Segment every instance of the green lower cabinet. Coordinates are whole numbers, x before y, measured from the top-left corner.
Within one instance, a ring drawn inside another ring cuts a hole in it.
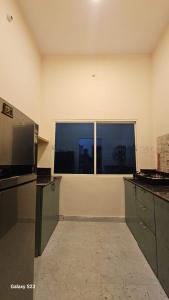
[[[135,184],[131,183],[127,181],[125,181],[125,216],[126,222],[129,228],[136,240],[137,240],[137,221],[138,223],[136,212],[136,207],[135,190]]]
[[[155,208],[156,224],[156,228],[157,240],[160,239],[162,239],[168,248],[169,250],[169,202],[164,200],[160,198],[155,196],[154,198],[155,200]]]
[[[136,187],[136,194],[137,200],[141,202],[143,206],[147,207],[149,210],[154,211],[154,198],[153,194],[146,190],[137,186]]]
[[[56,202],[56,214],[57,224],[59,220],[59,200],[60,186],[60,179],[56,179],[54,180],[55,184],[53,188],[52,186],[53,193],[55,194]]]
[[[157,253],[158,273],[158,278],[160,282],[169,297],[169,202],[166,201],[158,197],[154,197],[155,199],[155,205],[156,225],[156,229],[157,249]]]
[[[59,218],[59,188],[60,180],[56,179],[54,181],[49,184],[45,186],[38,186],[37,189],[37,206],[36,211],[37,209],[36,224],[36,256],[41,255],[47,244],[58,222]]]
[[[155,234],[155,209],[154,198],[153,194],[142,189],[138,187],[136,187],[136,208],[138,217],[142,220],[151,231]]]
[[[148,262],[154,272],[158,278],[166,293],[169,298],[169,202],[136,185],[133,183],[125,180],[125,193],[126,215],[126,222],[129,228],[133,234],[141,250]]]
[[[136,186],[136,211],[138,219],[138,235],[137,240],[138,244],[149,264],[156,275],[157,275],[157,258],[155,228],[155,211],[154,198],[152,194],[141,188]]]
[[[56,192],[55,193],[56,188],[54,183],[52,183],[47,186],[43,188],[43,194],[42,213],[42,217],[41,236],[41,251],[42,253],[52,233],[56,226],[57,222],[56,213],[57,209],[57,205]]]
[[[156,243],[156,239],[154,234],[148,227],[141,219],[139,219],[138,226],[138,237],[137,241],[139,246],[152,269],[157,276],[157,262]]]
[[[157,252],[158,270],[158,278],[165,291],[169,298],[169,250],[163,242],[162,240],[158,240],[157,243]]]

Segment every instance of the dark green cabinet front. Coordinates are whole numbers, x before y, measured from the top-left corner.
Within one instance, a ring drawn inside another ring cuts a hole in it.
[[[58,190],[58,189],[55,182],[52,183],[43,188],[42,203],[42,216],[41,235],[41,251],[42,253],[47,243],[57,224],[58,220],[59,210],[58,206],[59,204],[59,200],[57,196]]]
[[[157,252],[158,270],[158,278],[166,293],[169,297],[169,250],[163,242],[164,241],[157,240]]]
[[[158,278],[167,294],[169,295],[169,203],[165,201],[158,197],[155,197],[155,204],[156,224],[156,230],[157,248],[157,252],[158,272]]]
[[[155,274],[157,275],[157,265],[156,246],[156,240],[155,236],[145,223],[140,219],[139,218],[138,227],[138,237],[137,241],[139,246],[148,262]]]
[[[41,255],[45,248],[58,222],[59,218],[59,189],[60,181],[59,179],[55,179],[54,181],[47,185],[43,187],[42,186],[38,186],[37,191],[37,203],[36,232],[36,256]]]
[[[156,223],[157,239],[162,239],[168,248],[169,250],[169,202],[165,201],[158,197],[154,197],[155,199],[155,207]]]
[[[149,192],[145,191],[145,190],[138,187],[136,187],[136,200],[137,214],[139,217],[154,234],[155,234],[155,210],[154,199],[153,195]]]
[[[138,221],[137,230],[138,234],[137,235],[137,241],[139,246],[152,269],[157,276],[157,262],[156,245],[155,230],[155,226],[154,211],[155,213],[154,199],[153,195],[145,190],[137,186],[136,187],[136,213]]]
[[[129,228],[133,234],[141,250],[155,274],[158,278],[166,293],[169,297],[169,203],[168,201],[157,196],[151,192],[132,182],[125,179],[125,188],[126,222]]]
[[[135,190],[135,185],[127,181],[125,181],[125,216],[126,222],[132,233],[135,238],[136,240],[137,238],[137,222],[136,207]]]

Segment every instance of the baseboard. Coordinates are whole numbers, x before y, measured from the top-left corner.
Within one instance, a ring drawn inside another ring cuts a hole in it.
[[[84,216],[63,216],[62,214],[59,218],[60,221],[75,221],[92,222],[107,222],[124,223],[125,221],[125,217],[100,217]]]

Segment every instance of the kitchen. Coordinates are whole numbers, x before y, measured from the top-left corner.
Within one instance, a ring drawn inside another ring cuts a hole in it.
[[[0,57],[1,70],[0,75],[0,97],[19,110],[39,125],[39,135],[40,139],[38,150],[38,167],[45,168],[52,168],[52,175],[54,170],[55,150],[55,123],[91,123],[95,128],[101,123],[130,123],[135,124],[136,169],[157,169],[157,138],[164,136],[169,133],[168,108],[169,103],[168,98],[169,31],[168,27],[169,13],[169,4],[167,0],[157,1],[119,1],[119,6],[111,0],[85,1],[55,1],[23,1],[1,0],[0,5],[0,34],[1,38]],[[60,219],[66,220],[59,222],[54,233],[56,240],[62,233],[59,228],[65,224],[64,239],[72,226],[75,233],[74,221],[81,227],[81,234],[85,236],[85,229],[89,228],[89,223],[95,219],[96,226],[112,226],[112,232],[119,225],[124,225],[125,211],[125,194],[123,177],[127,174],[96,174],[96,157],[94,157],[95,163],[94,174],[54,174],[62,177],[60,181],[59,211]],[[131,293],[141,299],[143,285],[139,281],[137,294]],[[99,298],[96,287],[91,290],[96,290],[96,296],[81,296],[82,299]],[[53,298],[51,293],[48,297],[41,285],[42,294],[45,300]],[[80,296],[67,295],[64,287],[65,297],[75,299]],[[47,292],[49,281],[49,277],[45,283]],[[117,229],[119,233],[124,234],[123,230]],[[49,243],[45,250],[46,256],[48,249]],[[107,292],[110,300],[113,296]],[[65,241],[60,236],[60,243]],[[74,279],[74,286],[78,285]],[[131,244],[134,239],[130,238]]]

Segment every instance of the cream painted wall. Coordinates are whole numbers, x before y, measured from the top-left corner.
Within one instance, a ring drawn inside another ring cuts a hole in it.
[[[0,0],[0,96],[10,102],[38,123],[40,123],[40,98],[41,88],[41,58],[28,28],[21,14],[19,9],[14,0]],[[7,13],[13,16],[13,22],[9,23],[6,18]]]
[[[169,133],[169,27],[168,27],[162,36],[153,55],[152,63],[153,73],[152,89],[153,99],[153,117],[154,133],[155,143],[157,137]]]
[[[73,216],[113,216],[124,217],[124,197],[123,180],[122,176],[106,176],[98,175],[100,176],[92,175],[83,175],[81,176],[76,175],[72,176],[63,176],[60,187],[61,187],[60,194],[60,215]]]
[[[39,164],[41,166],[53,166],[53,160],[54,152],[52,148],[54,144],[54,129],[55,121],[60,120],[91,120],[95,119],[102,120],[137,120],[137,146],[138,168],[154,167],[154,157],[152,131],[151,85],[151,57],[147,55],[130,55],[122,56],[115,55],[111,56],[80,56],[46,57],[43,60],[42,74],[43,114],[43,119],[46,119],[46,135],[48,135],[51,142],[41,157]],[[61,184],[61,196],[60,213],[64,215],[120,216],[124,216],[124,193],[122,176],[76,175],[64,175]]]

